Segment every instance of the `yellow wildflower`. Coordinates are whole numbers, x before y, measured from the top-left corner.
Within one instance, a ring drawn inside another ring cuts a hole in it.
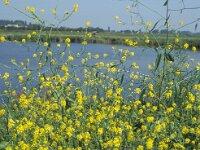
[[[26,39],[22,39],[22,43],[26,43]]]
[[[5,37],[3,36],[0,37],[0,42],[5,42]]]
[[[184,49],[188,49],[189,48],[189,44],[187,43],[186,43],[183,45]]]
[[[192,48],[192,51],[196,52],[197,49],[194,45]]]
[[[86,27],[89,27],[91,23],[88,21],[86,23]]]
[[[71,61],[75,60],[74,59],[74,57],[72,56],[68,56],[68,60]]]
[[[72,41],[71,40],[70,38],[66,38],[65,41],[66,44],[68,44]]]
[[[73,11],[76,12],[78,11],[78,4],[76,3],[75,2]]]
[[[146,148],[148,149],[152,149],[153,147],[154,140],[150,138],[148,138],[146,142]]]
[[[45,10],[44,9],[40,9],[40,12],[43,13],[44,13]]]
[[[148,21],[147,23],[146,21],[146,26],[149,27],[153,24],[152,23]]]
[[[48,42],[44,42],[43,46],[44,44],[44,47],[48,47],[49,43],[48,45]]]
[[[52,14],[55,15],[56,15],[56,9],[52,9]]]
[[[31,7],[30,10],[31,13],[35,13],[35,8]]]
[[[7,5],[9,5],[9,0],[4,0],[4,4]]]
[[[152,122],[154,121],[154,117],[152,116],[148,116],[147,118],[147,122],[151,123]]]

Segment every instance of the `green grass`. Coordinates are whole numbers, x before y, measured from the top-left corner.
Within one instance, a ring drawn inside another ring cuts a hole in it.
[[[139,33],[130,33],[112,32],[98,32],[100,33],[96,33],[90,38],[86,40],[90,43],[94,43],[113,44],[125,44],[125,39],[133,40],[138,42],[139,46],[144,46],[145,44],[145,39],[147,35],[150,38],[152,47],[153,46],[157,46],[157,43],[161,44],[159,45],[164,45],[166,41],[166,34],[159,34]],[[86,36],[85,31],[79,32],[74,32],[76,31],[71,32],[63,31],[52,31],[51,34],[51,40],[55,42],[56,41],[64,42],[62,41],[64,41],[66,37],[70,37],[72,40],[72,42],[81,42],[84,38]],[[10,40],[16,40],[20,41],[21,39],[26,38],[27,34],[31,33],[33,31],[29,30],[25,30],[21,31],[14,30],[10,31],[0,30],[1,34],[1,35],[5,36]],[[180,41],[191,44],[189,45],[194,45],[198,48],[200,48],[200,44],[199,40],[200,36],[198,35],[179,35]],[[174,44],[174,40],[176,35],[174,34],[169,34],[169,41]],[[44,42],[46,38],[46,36],[45,32],[42,32],[41,37]],[[35,31],[38,33],[41,31]]]

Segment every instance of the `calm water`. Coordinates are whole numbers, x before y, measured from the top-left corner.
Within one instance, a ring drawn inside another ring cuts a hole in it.
[[[0,43],[0,63],[5,65],[8,66],[13,66],[10,62],[11,58],[15,58],[17,62],[23,61],[24,63],[27,58],[31,59],[30,60],[30,67],[32,68],[36,68],[37,64],[35,60],[32,56],[37,48],[37,47],[38,46],[33,43],[28,43],[25,45],[21,45],[14,43],[10,43],[4,42],[6,43]],[[137,62],[137,63],[140,67],[139,72],[147,74],[147,65],[152,63],[155,61],[156,55],[155,51],[148,49],[144,50],[140,48],[135,48],[124,46],[116,46],[117,49],[127,49],[135,52],[135,56],[130,59],[128,59],[126,63],[129,65],[133,62]],[[112,60],[113,58],[112,45],[98,44],[88,44],[85,48],[85,50],[92,53],[93,54],[99,54],[101,57],[104,53],[108,53],[111,57]],[[16,76],[17,71],[9,68],[6,68],[1,65],[0,66],[0,74],[5,74],[3,73],[8,72],[13,75]],[[185,53],[195,59],[195,61],[200,61],[200,52],[196,53],[189,51],[187,51],[183,53]],[[82,45],[81,44],[77,44],[73,43],[75,44],[71,44],[71,49],[72,53],[76,53],[79,52],[82,47]],[[0,78],[0,92],[2,92],[4,88],[4,84],[2,80]],[[52,49],[57,49],[56,44],[52,44]],[[64,48],[64,44],[61,44],[61,49]],[[42,47],[39,48],[42,49]],[[95,62],[90,62],[93,63]]]

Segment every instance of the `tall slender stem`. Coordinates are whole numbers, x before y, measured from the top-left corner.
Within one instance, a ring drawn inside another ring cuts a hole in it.
[[[165,75],[166,61],[167,47],[169,40],[169,0],[167,0],[166,11],[166,17],[165,24],[167,32],[166,35],[166,47],[164,49],[163,61],[162,74],[161,78],[160,87],[164,87],[162,86],[164,79]],[[162,88],[160,88],[159,93],[159,99],[160,97],[162,92]]]

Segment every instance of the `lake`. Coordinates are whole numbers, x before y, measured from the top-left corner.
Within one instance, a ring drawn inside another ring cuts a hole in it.
[[[37,48],[37,45],[34,43],[27,43],[24,45],[17,44],[15,43],[6,42],[4,43],[0,43],[0,63],[7,66],[14,66],[10,63],[11,58],[15,58],[18,63],[21,61],[25,62],[26,59],[29,58],[31,63],[30,64],[30,68],[36,68],[37,64],[35,60],[32,56]],[[131,62],[137,62],[140,68],[139,67],[139,72],[141,73],[148,74],[147,66],[148,64],[152,64],[155,60],[157,55],[156,55],[155,51],[151,49],[147,49],[132,47],[125,46],[115,45],[116,49],[127,49],[135,52],[135,56],[127,60],[126,64],[129,65],[133,63]],[[100,44],[87,44],[84,51],[91,52],[93,55],[98,54],[101,56],[105,53],[106,53],[111,56],[110,57],[109,59],[113,59],[112,45]],[[190,56],[195,59],[196,62],[200,60],[200,53],[198,52],[195,53],[191,51],[187,51],[183,50],[182,54],[183,53]],[[72,43],[71,45],[71,49],[72,53],[76,53],[79,52],[82,47],[82,45],[77,43]],[[2,67],[4,66],[0,65],[0,74],[4,74],[5,72],[9,72],[11,75],[11,77],[13,73],[15,75],[17,71],[13,70],[13,69]],[[4,89],[4,83],[0,78],[0,94]],[[56,43],[52,43],[51,48],[52,50],[57,49],[56,47]],[[65,47],[65,45],[61,43],[61,49]],[[14,86],[17,83],[13,83]],[[39,48],[42,49],[42,47]],[[93,63],[95,62],[90,62]]]

